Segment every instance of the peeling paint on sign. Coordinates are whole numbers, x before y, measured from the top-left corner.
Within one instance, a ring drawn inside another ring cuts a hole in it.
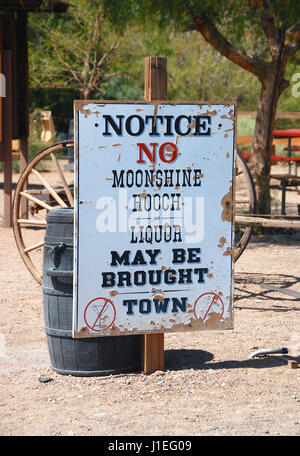
[[[77,101],[75,105],[75,197],[74,296],[73,325],[73,337],[94,337],[177,331],[228,329],[233,328],[232,309],[233,271],[232,252],[234,140],[235,132],[235,104],[167,102],[119,102]]]
[[[230,187],[229,191],[222,197],[221,204],[223,208],[222,215],[222,220],[230,222],[232,219],[232,209],[233,205],[232,194],[232,187]]]

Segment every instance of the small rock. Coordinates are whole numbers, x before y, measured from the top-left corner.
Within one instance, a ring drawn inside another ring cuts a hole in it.
[[[54,380],[52,379],[54,378],[48,377],[39,377],[39,381],[42,383],[47,383]]]

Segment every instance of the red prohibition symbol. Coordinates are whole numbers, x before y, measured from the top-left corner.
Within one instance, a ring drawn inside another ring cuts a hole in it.
[[[112,301],[107,298],[103,297],[97,297],[90,301],[85,308],[84,313],[84,321],[90,330],[98,332],[102,332],[110,328],[113,324],[115,320],[116,316],[116,310],[114,305]],[[108,324],[101,325],[101,319],[108,319]]]
[[[214,304],[219,305],[221,304],[222,310],[219,319],[223,316],[224,312],[224,304],[220,296],[217,294],[213,292],[206,292],[201,295],[196,299],[194,307],[194,315],[197,320],[201,316],[197,316],[196,309],[197,304],[200,304],[200,300],[204,306],[205,305],[206,310],[202,320],[205,321],[210,310]],[[202,311],[198,312],[199,313]]]

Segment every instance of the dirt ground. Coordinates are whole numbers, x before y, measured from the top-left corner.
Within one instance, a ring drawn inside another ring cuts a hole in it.
[[[0,434],[4,436],[147,436],[277,436],[300,436],[300,369],[291,369],[280,356],[275,354],[262,358],[248,359],[255,350],[287,347],[289,351],[285,358],[300,361],[300,313],[299,298],[261,288],[263,283],[300,292],[300,236],[281,234],[260,238],[254,237],[236,264],[235,271],[234,330],[175,333],[165,334],[165,371],[147,375],[139,373],[105,377],[81,377],[65,376],[55,373],[50,366],[43,319],[43,296],[41,287],[31,276],[22,261],[16,246],[12,230],[0,227]],[[40,381],[46,378],[52,379],[45,383]]]

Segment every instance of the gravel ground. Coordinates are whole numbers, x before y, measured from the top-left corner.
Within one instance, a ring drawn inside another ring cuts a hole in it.
[[[51,369],[43,324],[42,288],[33,280],[20,258],[11,229],[0,228],[1,253],[0,258],[1,297],[0,342],[0,434],[7,436],[27,435],[74,436],[94,435],[101,436],[161,436],[284,435],[295,436],[300,434],[300,394],[299,389],[300,369],[291,369],[279,355],[270,355],[264,358],[249,359],[249,354],[259,349],[285,347],[289,349],[288,358],[300,361],[300,340],[299,299],[261,288],[262,282],[300,292],[299,242],[291,236],[280,236],[253,240],[238,261],[235,270],[235,297],[234,330],[175,333],[165,334],[165,371],[147,375],[140,373],[103,377],[76,377],[57,374]],[[50,379],[42,384],[42,379]]]

